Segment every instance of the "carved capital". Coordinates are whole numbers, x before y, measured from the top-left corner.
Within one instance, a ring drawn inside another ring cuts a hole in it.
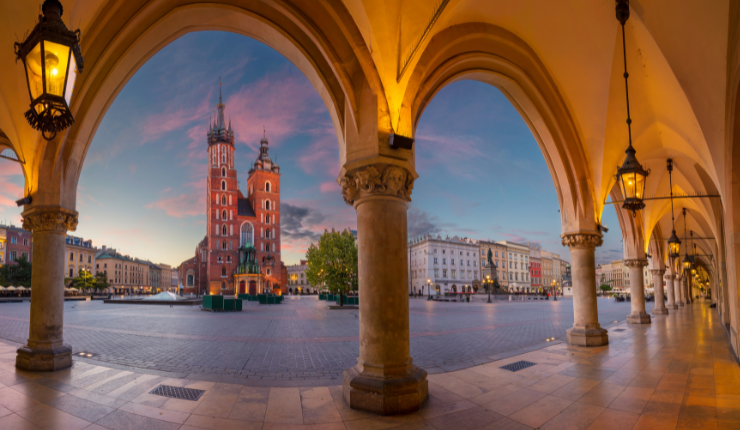
[[[33,232],[53,232],[66,233],[69,231],[75,231],[78,223],[78,212],[54,206],[35,207],[23,212],[23,228]]]
[[[376,195],[397,197],[406,201],[411,201],[410,197],[413,187],[414,178],[412,174],[402,167],[380,163],[363,167],[345,175],[340,180],[343,198],[347,204],[352,205],[358,200],[362,198]]]
[[[661,278],[663,277],[665,273],[665,269],[651,269],[651,271],[650,271],[652,275],[657,275],[661,276]]]
[[[603,244],[602,234],[584,233],[575,233],[561,236],[562,238],[562,245],[566,246],[570,249],[587,248],[595,249],[597,247]]]
[[[634,267],[644,267],[648,265],[648,264],[647,260],[637,259],[631,259],[627,260],[624,260],[624,265],[631,268]]]

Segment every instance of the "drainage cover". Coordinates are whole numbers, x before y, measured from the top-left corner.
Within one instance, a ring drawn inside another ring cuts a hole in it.
[[[530,362],[526,361],[519,361],[503,366],[499,368],[515,372],[536,365],[537,363]]]
[[[624,331],[627,329],[621,328],[619,329],[614,329],[611,331],[620,332]]]
[[[160,385],[150,392],[150,394],[179,399],[183,399],[188,400],[197,401],[201,395],[206,391],[202,390],[192,389],[187,388],[163,385]]]

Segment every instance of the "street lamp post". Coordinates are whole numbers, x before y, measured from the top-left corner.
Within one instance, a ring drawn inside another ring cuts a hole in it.
[[[491,291],[492,283],[491,285],[490,275],[486,275],[486,279],[488,294],[488,299],[487,303],[492,303],[491,296]]]
[[[428,296],[428,300],[431,300],[431,281],[429,278],[427,281]]]

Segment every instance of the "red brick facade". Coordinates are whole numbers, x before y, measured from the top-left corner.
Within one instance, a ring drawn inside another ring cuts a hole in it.
[[[196,249],[196,256],[182,263],[178,269],[185,293],[214,294],[230,295],[250,292],[250,286],[243,282],[237,286],[234,275],[240,271],[240,248],[250,246],[255,248],[259,273],[259,283],[253,282],[252,291],[277,290],[287,283],[283,280],[280,241],[280,177],[279,166],[268,157],[268,141],[264,136],[260,143],[260,152],[253,167],[248,171],[246,198],[238,187],[237,172],[234,161],[235,157],[234,136],[230,121],[227,129],[224,119],[224,106],[220,99],[216,123],[210,125],[208,135],[208,159],[206,236]]]

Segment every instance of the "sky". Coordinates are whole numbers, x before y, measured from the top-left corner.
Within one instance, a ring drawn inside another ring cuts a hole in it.
[[[282,257],[284,264],[298,264],[309,244],[326,229],[356,229],[356,213],[343,200],[336,179],[339,171],[338,142],[327,108],[307,78],[289,61],[268,46],[244,36],[221,32],[197,32],[182,36],[153,56],[128,82],[112,104],[99,127],[85,159],[78,190],[77,209],[80,215],[76,236],[92,239],[95,246],[105,245],[132,256],[175,266],[194,255],[195,247],[205,234],[206,133],[211,115],[215,115],[220,77],[226,114],[235,130],[236,160],[241,187],[245,189],[248,169],[256,157],[263,130],[269,140],[270,156],[281,166],[282,208]],[[556,193],[541,150],[522,118],[498,89],[478,81],[460,81],[443,88],[425,110],[418,126],[415,143],[418,178],[415,183],[408,215],[410,238],[427,233],[474,238],[538,243],[569,261],[569,253],[560,243],[560,217]],[[13,202],[22,196],[23,176],[18,164],[0,158],[0,222],[20,225],[20,210]],[[622,258],[622,248],[617,219],[613,208],[606,208],[602,222],[610,228],[596,254],[598,263]]]

